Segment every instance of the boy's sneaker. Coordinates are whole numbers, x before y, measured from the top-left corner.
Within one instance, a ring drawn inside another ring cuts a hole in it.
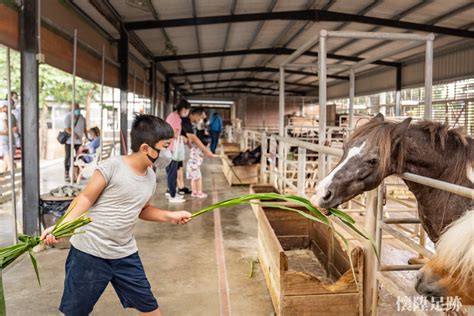
[[[192,192],[189,188],[185,187],[183,188],[178,190],[178,193],[182,195],[189,194],[193,193]]]
[[[177,194],[174,198],[170,197],[168,199],[169,203],[184,203],[186,201],[182,196],[178,195]]]
[[[184,198],[185,193],[182,193],[181,190],[179,191],[177,191],[176,195],[181,197]],[[169,190],[167,190],[165,194],[166,199],[167,198],[170,198],[171,196],[169,192]]]

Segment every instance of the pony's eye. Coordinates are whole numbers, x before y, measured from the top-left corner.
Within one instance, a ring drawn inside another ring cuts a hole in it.
[[[367,161],[368,164],[372,166],[375,166],[378,162],[378,160],[374,158],[375,159],[371,159]]]

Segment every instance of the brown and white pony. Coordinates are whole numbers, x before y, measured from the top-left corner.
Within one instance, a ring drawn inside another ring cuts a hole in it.
[[[423,122],[412,124],[410,118],[398,123],[385,121],[383,115],[379,114],[368,123],[357,129],[344,145],[344,154],[340,162],[332,172],[318,183],[315,194],[311,199],[312,203],[323,208],[335,207],[366,191],[376,188],[387,176],[408,172],[472,188],[474,187],[474,141],[457,130],[435,122]],[[437,243],[437,255],[421,269],[416,286],[418,292],[432,298],[460,295],[464,304],[474,304],[474,232],[473,199],[467,198],[408,181],[404,181],[418,201],[418,213],[423,227],[432,241]]]

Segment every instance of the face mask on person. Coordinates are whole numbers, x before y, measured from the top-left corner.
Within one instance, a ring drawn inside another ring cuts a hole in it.
[[[81,114],[81,110],[79,109],[75,109],[74,111],[74,115],[77,116],[79,116]]]
[[[188,117],[190,110],[188,109],[182,109],[180,112],[180,116],[184,118],[184,117]]]
[[[153,146],[148,145],[158,153],[158,156],[154,158],[147,154],[147,158],[151,161],[154,167],[158,169],[163,169],[168,166],[172,159],[171,158],[171,154],[169,150],[164,148],[162,149],[158,149]]]

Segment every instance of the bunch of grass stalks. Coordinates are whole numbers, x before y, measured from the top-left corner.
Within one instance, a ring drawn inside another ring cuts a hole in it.
[[[14,261],[28,251],[39,285],[41,286],[37,261],[34,255],[33,250],[34,247],[42,243],[40,237],[21,234],[18,237],[19,243],[15,245],[9,246],[4,248],[0,248],[0,316],[6,316],[6,309],[3,286],[2,279],[2,270],[4,269],[14,262]],[[64,220],[74,208],[76,204],[71,204],[71,205],[65,214],[57,222],[51,234],[58,238],[68,237],[83,232],[75,232],[75,230],[90,223],[92,220],[84,214],[72,221],[64,222]]]
[[[206,207],[192,214],[192,218],[217,209],[247,204],[255,204],[267,207],[276,208],[291,212],[295,212],[304,217],[311,220],[325,225],[329,227],[332,233],[337,234],[343,242],[343,245],[348,255],[354,279],[357,285],[356,273],[353,264],[348,241],[341,232],[337,231],[328,216],[332,216],[338,219],[345,226],[366,240],[369,240],[378,259],[378,255],[373,240],[355,226],[355,221],[351,216],[344,212],[335,208],[326,209],[324,213],[317,208],[306,198],[294,195],[284,195],[276,193],[255,193],[229,199],[222,201]],[[287,202],[291,204],[304,207],[308,212],[286,205],[275,203],[275,200]]]

